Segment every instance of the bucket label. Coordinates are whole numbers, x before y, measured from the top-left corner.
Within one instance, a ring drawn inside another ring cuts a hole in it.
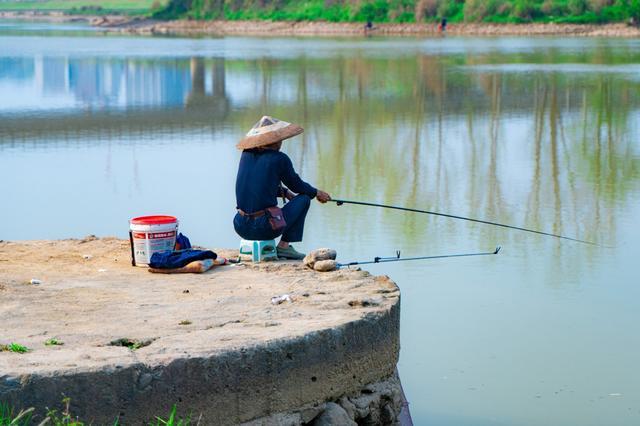
[[[136,264],[143,265],[148,264],[153,253],[168,250],[173,250],[175,243],[177,231],[173,230],[174,231],[156,232],[132,232],[134,255]]]
[[[176,235],[175,231],[169,231],[171,232],[151,233],[150,233],[148,238],[151,239],[158,239],[174,237]]]

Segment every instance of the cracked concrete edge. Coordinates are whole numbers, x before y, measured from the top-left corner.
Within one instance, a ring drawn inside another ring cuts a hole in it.
[[[308,404],[286,412],[280,412],[242,423],[241,426],[299,426],[307,424],[315,425],[326,408],[328,403],[332,402],[337,403],[353,423],[371,425],[398,425],[403,402],[400,381],[396,371],[391,376],[364,386],[358,391],[349,393],[325,402]]]
[[[0,401],[7,402],[17,409],[36,407],[36,419],[44,414],[46,408],[59,407],[63,397],[71,397],[71,412],[85,421],[97,424],[113,422],[117,416],[123,424],[140,424],[168,412],[173,404],[177,404],[181,413],[191,413],[193,418],[201,417],[205,424],[236,424],[280,412],[287,412],[309,404],[320,404],[360,390],[366,385],[390,376],[395,370],[399,354],[400,298],[387,310],[368,313],[358,320],[336,327],[312,332],[300,337],[273,340],[261,345],[234,349],[208,357],[178,358],[166,365],[150,366],[139,363],[123,368],[109,367],[96,371],[59,375],[26,375],[19,377],[0,376]]]

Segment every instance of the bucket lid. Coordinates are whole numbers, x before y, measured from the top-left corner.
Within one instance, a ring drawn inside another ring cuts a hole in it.
[[[171,224],[177,222],[177,218],[172,216],[162,215],[154,215],[150,216],[143,216],[134,218],[130,220],[130,223],[136,225],[152,225]]]

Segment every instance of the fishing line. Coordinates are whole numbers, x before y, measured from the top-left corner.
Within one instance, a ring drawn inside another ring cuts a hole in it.
[[[385,208],[399,210],[445,217],[449,218],[458,219],[485,224],[534,233],[558,238],[591,245],[600,246],[599,244],[592,242],[556,234],[510,225],[489,221],[449,214],[431,211],[381,204],[339,199],[333,199],[329,201],[335,202],[339,207],[343,204],[350,204]]]

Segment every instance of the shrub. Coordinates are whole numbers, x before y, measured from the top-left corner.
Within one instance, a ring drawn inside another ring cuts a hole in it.
[[[374,0],[364,4],[354,18],[359,21],[385,22],[388,20],[389,4],[384,0]]]
[[[541,4],[540,9],[541,13],[547,16],[559,16],[568,13],[568,8],[567,10],[566,2],[562,2],[555,0],[546,0]]]
[[[610,0],[588,0],[588,8],[596,13],[601,13],[602,9],[608,6],[611,6],[613,2]]]
[[[441,0],[440,4],[437,11],[437,16],[442,17],[449,17],[453,18],[457,15],[462,14],[464,3],[459,1],[453,0]]]
[[[510,15],[512,11],[513,7],[512,3],[506,2],[504,2],[498,6],[496,13],[499,15],[503,16]]]
[[[631,18],[633,23],[637,26],[640,22],[640,0],[630,0],[629,5],[629,18]]]
[[[440,5],[440,0],[417,0],[415,7],[415,17],[416,21],[423,21],[425,17],[433,17],[437,15],[438,9]]]
[[[389,20],[396,22],[413,22],[415,19],[415,0],[388,0],[389,5],[387,10],[389,10],[388,15]]]
[[[162,7],[162,5],[160,1],[158,0],[153,0],[152,4],[151,5],[151,11],[154,12],[159,11]]]
[[[324,10],[323,15],[324,19],[331,22],[344,22],[350,20],[350,11],[348,7],[339,4],[330,7]]]
[[[602,7],[602,8],[599,14],[603,22],[620,22],[625,20],[629,18],[630,6],[626,0],[617,0],[614,2],[609,1],[609,5]]]
[[[183,16],[191,9],[192,5],[192,0],[169,0],[168,4],[163,8],[158,11],[152,13],[152,17],[156,19],[176,19]]]
[[[570,13],[573,15],[581,15],[585,13],[588,7],[587,0],[569,0],[567,5]]]
[[[464,17],[465,21],[477,22],[481,21],[490,16],[495,14],[497,10],[502,3],[500,0],[467,0],[464,5]]]
[[[528,21],[532,19],[536,14],[536,6],[532,0],[515,0],[510,16]]]
[[[216,18],[222,15],[223,9],[224,0],[194,0],[194,7],[191,9],[196,9],[195,4],[196,1],[200,1],[201,3],[200,11],[204,18]]]

